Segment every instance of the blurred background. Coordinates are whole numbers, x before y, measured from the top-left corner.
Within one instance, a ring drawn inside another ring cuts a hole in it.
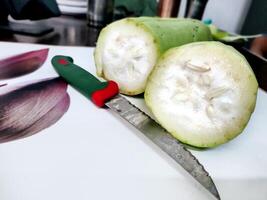
[[[0,41],[11,41],[37,43],[47,44],[64,45],[95,46],[96,39],[101,28],[111,22],[125,17],[138,16],[180,17],[189,17],[207,21],[214,24],[219,28],[233,34],[241,34],[246,35],[267,33],[267,4],[266,0],[201,0],[19,0],[0,0]],[[263,36],[246,44],[249,48],[252,44],[252,50],[258,54],[266,56],[265,50],[267,45],[267,38]]]

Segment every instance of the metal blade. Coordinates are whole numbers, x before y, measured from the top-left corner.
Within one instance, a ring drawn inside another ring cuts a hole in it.
[[[120,95],[116,96],[105,104],[112,110],[117,113],[135,127],[139,130],[154,143],[178,163],[196,180],[215,197],[220,200],[220,197],[216,187],[212,179],[204,168],[192,154],[176,139],[165,130],[156,122],[147,115],[133,105],[126,99]]]

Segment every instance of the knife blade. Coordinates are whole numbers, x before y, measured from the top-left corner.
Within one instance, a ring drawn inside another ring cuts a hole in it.
[[[208,173],[195,157],[182,144],[146,114],[132,104],[125,98],[119,94],[119,90],[117,85],[114,81],[101,82],[95,77],[87,71],[73,63],[73,59],[71,57],[63,56],[54,56],[51,62],[58,74],[70,84],[88,98],[95,104],[100,107],[106,106],[123,118],[141,132],[177,163],[181,166],[199,183],[217,199],[220,199],[218,191],[212,179]]]

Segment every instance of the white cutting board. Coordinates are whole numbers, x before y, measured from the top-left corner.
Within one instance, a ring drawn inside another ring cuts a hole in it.
[[[0,144],[0,200],[124,200],[161,200],[165,199],[172,200],[205,200],[213,198],[194,181],[177,165],[149,141],[140,133],[113,114],[104,109],[99,109],[72,88],[68,87],[68,92],[71,98],[70,108],[64,116],[53,126],[31,137],[7,143]],[[230,142],[214,149],[200,151],[190,150],[204,166],[214,180],[222,199],[267,200],[267,94],[259,89],[256,109],[248,125],[242,134]],[[95,70],[93,58],[93,48],[75,47],[50,46],[49,56],[45,64],[38,70],[28,75],[19,78],[2,81],[0,83],[6,82],[10,84],[47,77],[57,76],[50,63],[51,58],[57,54],[72,56],[77,64],[95,74]],[[39,49],[47,46],[27,44],[9,43],[0,42],[0,59],[8,56],[27,51]],[[143,100],[131,98],[132,102],[146,110]]]

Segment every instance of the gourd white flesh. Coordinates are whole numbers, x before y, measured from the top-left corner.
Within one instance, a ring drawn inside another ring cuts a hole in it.
[[[151,71],[156,62],[158,55],[157,49],[155,47],[153,42],[153,38],[147,32],[140,28],[130,23],[126,23],[123,22],[114,24],[115,29],[111,27],[105,30],[105,40],[98,44],[99,51],[96,51],[96,56],[102,57],[99,59],[100,63],[96,64],[97,68],[97,72],[99,76],[102,76],[107,79],[116,81],[119,86],[122,93],[129,94],[138,94],[144,91],[148,75]],[[97,53],[102,54],[97,56]]]
[[[235,137],[242,132],[248,122],[255,107],[258,85],[256,78],[251,68],[245,58],[233,48],[218,42],[198,42],[171,49],[162,56],[149,78],[145,93],[145,99],[146,103],[160,124],[179,140],[187,144],[198,147],[213,147],[224,143]]]
[[[97,75],[102,77],[108,80],[112,80],[118,83],[121,93],[129,95],[136,95],[144,92],[146,85],[147,79],[161,54],[172,47],[196,41],[211,40],[211,34],[208,27],[203,24],[199,21],[190,19],[163,19],[147,17],[142,17],[140,18],[130,18],[124,19],[114,22],[106,27],[102,30],[97,41],[95,52],[95,62],[97,70]]]

